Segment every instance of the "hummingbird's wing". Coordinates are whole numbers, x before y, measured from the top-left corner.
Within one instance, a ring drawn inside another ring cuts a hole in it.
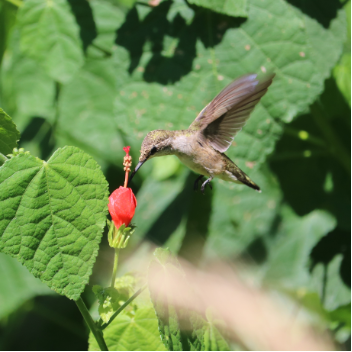
[[[257,74],[248,74],[237,79],[230,84],[219,93],[199,114],[189,128],[198,129],[204,139],[205,137],[213,148],[221,152],[225,152],[231,144],[235,136],[244,126],[255,106],[266,92],[271,83],[275,73],[262,80],[257,79]]]

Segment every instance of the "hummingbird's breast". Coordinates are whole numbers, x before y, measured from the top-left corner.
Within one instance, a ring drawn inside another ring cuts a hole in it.
[[[181,162],[193,171],[198,174],[204,175],[208,177],[213,176],[213,177],[219,174],[223,171],[223,165],[220,153],[215,150],[204,142],[200,141],[196,134],[186,133],[189,131],[179,131],[184,132],[174,138],[173,145],[174,154],[179,158]]]

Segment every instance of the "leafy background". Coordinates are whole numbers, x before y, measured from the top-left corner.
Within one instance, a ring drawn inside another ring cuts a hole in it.
[[[137,160],[142,138],[152,129],[186,129],[198,112],[232,79],[249,72],[263,73],[275,71],[276,79],[243,130],[236,138],[227,154],[264,190],[260,195],[251,189],[215,180],[212,191],[203,196],[192,191],[194,176],[173,157],[154,159],[140,169],[132,184],[139,200],[134,222],[138,227],[122,260],[126,260],[141,248],[141,241],[146,239],[167,247],[196,264],[201,258],[221,258],[249,263],[261,284],[289,294],[323,317],[319,323],[330,329],[343,349],[350,348],[350,137],[351,73],[350,1],[251,0],[227,1],[170,0],[166,1],[100,0],[0,0],[0,105],[14,120],[21,135],[20,146],[47,161],[56,149],[68,145],[78,147],[91,155],[101,166],[112,191],[123,182],[122,158],[124,145],[131,145],[133,159]],[[5,254],[0,254],[0,268],[6,279],[0,283],[0,349],[48,349],[87,350],[88,333],[73,302],[50,291],[17,262]],[[90,283],[103,285],[108,278],[113,255],[104,236]],[[94,298],[88,286],[84,299],[92,304]]]

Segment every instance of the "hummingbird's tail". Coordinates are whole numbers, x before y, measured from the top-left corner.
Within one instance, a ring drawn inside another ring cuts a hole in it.
[[[240,179],[238,178],[240,182],[241,182],[246,185],[254,189],[260,193],[262,192],[259,186],[255,183],[241,170],[241,172],[243,175],[244,176]]]
[[[224,154],[227,159],[231,161],[231,163],[228,163],[227,169],[237,180],[234,182],[244,184],[257,191],[261,194],[261,190],[259,186],[251,180],[247,174],[243,171],[230,159]]]

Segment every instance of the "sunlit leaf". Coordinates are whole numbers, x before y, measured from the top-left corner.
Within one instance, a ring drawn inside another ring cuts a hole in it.
[[[158,329],[158,323],[155,312],[149,297],[148,293],[145,291],[133,301],[132,307],[130,306],[118,315],[104,331],[104,338],[109,349],[109,350],[122,351],[166,351],[161,341]],[[89,351],[100,351],[99,347],[95,339],[92,334],[90,334],[89,343]]]
[[[158,21],[161,15],[168,12],[167,5],[161,4],[148,15],[148,28],[143,26],[143,21],[137,18],[138,14],[131,10],[129,20],[119,30],[118,43],[129,51],[131,62],[129,68],[121,58],[125,56],[121,47],[115,52],[117,62],[133,72],[130,81],[123,79],[118,81],[119,94],[116,101],[116,113],[124,122],[121,127],[130,134],[132,130],[136,138],[141,138],[149,131],[155,129],[186,129],[200,110],[227,84],[240,75],[250,72],[276,72],[276,78],[262,102],[255,110],[245,128],[235,139],[236,148],[229,148],[229,155],[238,157],[241,166],[247,162],[263,162],[268,154],[272,152],[276,140],[281,133],[281,128],[275,120],[289,121],[300,112],[304,111],[323,89],[323,83],[329,69],[333,67],[338,58],[337,49],[342,50],[343,38],[336,40],[335,27],[339,29],[344,27],[345,23],[341,16],[332,22],[332,30],[321,28],[316,21],[309,19],[285,3],[274,0],[264,3],[252,0],[249,5],[249,19],[238,26],[228,19],[222,21],[213,14],[213,28],[205,15],[192,22],[194,44],[186,46],[181,45],[186,28],[182,26],[177,27],[178,33],[174,35],[174,41],[164,41],[169,47],[164,46],[160,56],[156,58],[151,49],[153,44],[148,42],[147,31],[153,27],[150,21]],[[209,42],[203,36],[204,25],[214,31],[216,22],[222,23],[224,30],[218,34],[216,44],[209,48]],[[161,26],[165,32],[170,24],[164,21],[154,26]],[[143,29],[147,36],[139,42],[134,39],[143,37]],[[172,52],[171,58],[161,54],[168,51]],[[323,56],[318,54],[327,50],[332,53]],[[161,43],[162,38],[155,37]],[[306,21],[307,29],[303,26]]]
[[[0,250],[16,258],[27,267],[30,272],[55,291],[72,299],[78,299],[88,281],[97,253],[103,229],[105,225],[105,215],[107,211],[107,183],[97,163],[88,155],[74,147],[66,147],[56,151],[52,157],[46,162],[27,154],[20,154],[7,161],[0,169],[0,197],[1,202],[0,231]]]
[[[189,0],[189,3],[207,8],[220,13],[231,16],[238,17],[248,17],[247,8],[247,0],[240,0],[236,1],[226,0]]]

